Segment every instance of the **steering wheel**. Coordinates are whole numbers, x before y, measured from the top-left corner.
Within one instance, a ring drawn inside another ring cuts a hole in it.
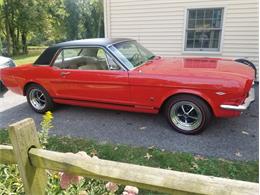
[[[140,62],[141,60],[141,55],[137,53],[136,53],[128,60],[135,63],[133,64],[136,64]]]

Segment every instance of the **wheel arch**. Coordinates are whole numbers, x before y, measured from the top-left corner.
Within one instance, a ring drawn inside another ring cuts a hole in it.
[[[26,96],[26,92],[29,86],[34,84],[37,85],[38,85],[44,88],[42,85],[36,82],[32,81],[31,81],[29,82],[28,82],[24,85],[23,90],[23,95]]]
[[[187,95],[199,98],[200,99],[204,102],[205,102],[208,107],[209,107],[212,114],[215,115],[213,107],[214,107],[213,103],[210,98],[207,97],[207,96],[197,92],[189,91],[182,91],[184,92],[179,92],[173,93],[165,97],[163,101],[162,102],[160,109],[161,110],[162,110],[166,107],[165,106],[169,100],[170,99],[174,97],[180,96],[183,95]]]

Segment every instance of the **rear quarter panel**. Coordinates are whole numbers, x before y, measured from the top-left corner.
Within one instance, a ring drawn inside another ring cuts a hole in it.
[[[22,87],[25,82],[25,80],[24,76],[21,75],[23,74],[20,70],[22,69],[18,67],[11,68],[11,67],[9,68],[3,68],[1,71],[1,79],[3,83],[7,88],[15,93],[22,95],[23,93]]]
[[[5,86],[10,90],[18,94],[23,95],[24,95],[24,87],[29,83],[36,83],[44,87],[51,95],[52,91],[51,88],[48,84],[48,79],[51,79],[52,75],[49,73],[51,73],[50,68],[49,66],[35,66],[31,64],[26,64],[28,65],[23,65],[18,67],[1,69],[3,70],[1,72],[2,76],[2,80]]]

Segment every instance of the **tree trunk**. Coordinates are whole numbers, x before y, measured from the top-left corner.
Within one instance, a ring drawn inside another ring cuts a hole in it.
[[[8,57],[11,56],[11,41],[10,36],[9,27],[7,23],[6,21],[6,34],[7,48],[5,56],[6,54]]]
[[[15,2],[12,0],[9,1],[8,9],[8,13],[6,13],[10,16],[9,19],[9,28],[10,36],[12,44],[12,50],[13,48],[12,54],[13,56],[19,54],[19,50],[18,46],[19,42],[16,40],[19,40],[19,34],[16,33],[19,33],[19,29],[17,29],[17,26],[15,20],[16,15],[15,14],[16,7],[14,5]]]
[[[103,25],[105,24],[102,24],[104,16],[103,7],[104,6],[102,0],[100,0],[98,3],[98,9],[96,10],[99,10],[99,17],[98,24],[97,33],[97,37],[101,37],[102,36],[103,38],[104,34],[104,33],[100,31],[103,31]]]
[[[20,32],[19,27],[17,27],[16,32],[16,42],[15,40],[16,44],[16,49],[19,55],[20,51],[20,46],[19,42],[20,44],[19,40],[20,36]]]
[[[101,32],[101,27],[102,15],[101,14],[103,13],[100,13],[100,14],[98,22],[97,35],[98,39],[99,38],[101,33],[100,30]]]
[[[14,56],[18,54],[17,48],[16,43],[17,45],[16,40],[16,38],[14,30],[11,28],[10,29],[10,36],[12,44],[12,55]]]
[[[9,56],[7,57],[11,56],[11,45],[10,30],[10,24],[8,12],[8,9],[3,9],[4,11],[5,21],[4,19],[6,32],[7,49],[5,52],[5,55]]]
[[[27,43],[27,33],[23,32],[22,33],[21,37],[22,39],[22,48],[23,54],[28,54]]]
[[[14,56],[19,54],[19,46],[18,48],[19,42],[18,43],[19,39],[19,34],[17,35],[15,31],[15,27],[13,26],[8,26],[10,27],[9,29],[12,45],[12,51],[13,49],[12,54]]]

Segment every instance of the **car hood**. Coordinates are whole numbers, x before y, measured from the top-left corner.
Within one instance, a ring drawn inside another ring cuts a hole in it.
[[[246,65],[239,63],[229,59],[211,58],[195,58],[187,57],[179,58],[181,57],[171,58],[157,57],[150,61],[149,61],[133,70],[138,71],[143,73],[152,74],[158,74],[168,76],[173,75],[184,76],[186,75],[190,77],[222,77],[235,76],[244,78],[249,79],[254,79],[254,70],[250,67]]]

